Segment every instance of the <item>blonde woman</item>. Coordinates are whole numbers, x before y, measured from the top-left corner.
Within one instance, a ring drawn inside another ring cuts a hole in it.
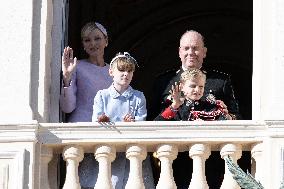
[[[89,58],[80,60],[73,56],[73,50],[70,46],[65,48],[62,57],[62,64],[63,82],[60,99],[60,103],[62,111],[70,114],[68,122],[92,122],[93,104],[93,100],[98,90],[106,88],[112,83],[112,78],[108,75],[109,65],[104,62],[104,51],[108,44],[108,35],[104,26],[96,22],[89,22],[81,29],[81,34],[82,45]]]

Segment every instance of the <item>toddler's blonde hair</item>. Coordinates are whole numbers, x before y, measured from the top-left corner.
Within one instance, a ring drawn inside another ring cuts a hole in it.
[[[204,72],[198,69],[189,69],[185,71],[181,74],[180,81],[180,83],[184,84],[187,80],[198,79],[204,79],[204,81],[206,81],[206,77],[205,73],[202,73]]]

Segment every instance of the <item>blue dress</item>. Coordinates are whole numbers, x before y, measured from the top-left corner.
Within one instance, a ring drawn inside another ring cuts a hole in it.
[[[105,115],[109,117],[111,122],[116,122],[123,121],[123,117],[128,113],[131,113],[134,118],[135,116],[135,121],[142,121],[146,119],[147,114],[146,105],[146,101],[145,97],[143,93],[137,90],[134,90],[130,85],[127,89],[123,94],[118,93],[115,89],[113,85],[112,85],[107,89],[105,89],[98,91],[97,95],[95,96],[93,109],[93,116],[92,121],[97,121],[97,117],[102,114],[105,113]]]

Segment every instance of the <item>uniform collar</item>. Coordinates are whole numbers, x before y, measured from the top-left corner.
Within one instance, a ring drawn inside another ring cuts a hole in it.
[[[118,93],[114,87],[113,84],[109,87],[110,95],[112,98],[117,98],[121,96],[125,97],[126,99],[130,98],[133,94],[133,90],[134,91],[132,87],[130,86],[126,89],[127,90],[123,92],[123,94]]]
[[[183,66],[181,66],[179,70],[180,71],[184,71],[188,69]],[[205,71],[204,67],[200,67],[202,68],[198,68],[203,71],[204,69]]]

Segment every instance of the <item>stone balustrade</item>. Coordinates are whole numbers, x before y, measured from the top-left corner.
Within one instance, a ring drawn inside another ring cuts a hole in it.
[[[66,177],[63,189],[78,189],[82,188],[80,186],[78,174],[78,170],[79,162],[82,161],[83,157],[84,156],[82,147],[74,145],[67,145],[63,150],[63,155],[64,159],[66,162]]]
[[[188,189],[209,189],[206,179],[205,172],[205,162],[211,153],[209,144],[203,144],[197,143],[190,146],[189,155],[193,160],[193,167],[192,178]],[[156,189],[176,189],[177,187],[174,180],[172,166],[173,160],[176,159],[178,152],[178,146],[173,144],[162,144],[157,147],[157,156],[161,162],[161,171],[159,180]],[[130,170],[129,177],[125,189],[145,189],[142,177],[142,162],[146,157],[147,152],[145,147],[137,144],[129,144],[126,149],[126,156],[130,161]],[[96,150],[94,154],[96,159],[99,163],[99,172],[97,181],[94,189],[112,189],[113,187],[111,181],[111,163],[115,158],[115,148],[107,145],[100,145],[94,149]],[[66,176],[65,183],[62,189],[79,189],[80,187],[78,177],[78,163],[82,160],[83,154],[82,147],[75,145],[67,145],[63,151],[63,156],[67,163]],[[220,154],[223,159],[226,156],[230,155],[235,163],[237,164],[237,160],[241,157],[241,144],[230,143],[222,145]],[[220,189],[241,189],[232,177],[226,165],[224,179]],[[260,147],[263,143],[258,143]],[[260,174],[256,170],[256,175]],[[261,166],[259,162],[257,166]]]
[[[207,189],[209,188],[206,176],[206,161],[210,156],[213,151],[219,151],[220,159],[230,155],[235,163],[241,158],[243,151],[250,151],[253,160],[252,169],[253,175],[265,186],[272,186],[271,181],[265,175],[269,172],[273,172],[267,167],[274,164],[274,162],[269,154],[272,152],[271,145],[276,149],[282,149],[282,140],[284,140],[284,125],[270,126],[265,125],[267,124],[244,121],[224,121],[220,122],[147,122],[125,123],[78,123],[38,124],[34,129],[36,139],[35,143],[39,145],[41,149],[33,153],[34,157],[40,157],[39,164],[39,176],[34,178],[39,180],[39,188],[50,189],[58,188],[59,182],[47,182],[55,179],[50,177],[58,177],[58,172],[59,166],[52,166],[50,162],[56,160],[60,154],[66,163],[66,177],[63,185],[63,189],[77,189],[81,188],[78,175],[78,166],[85,153],[93,153],[95,158],[99,164],[99,172],[95,187],[97,189],[112,189],[111,176],[111,163],[116,159],[116,152],[125,152],[125,156],[130,160],[130,171],[128,180],[125,189],[145,189],[142,174],[142,163],[145,159],[148,152],[155,152],[156,156],[160,162],[160,172],[156,187],[158,189],[177,189],[174,177],[173,167],[173,163],[179,152],[188,152],[188,158],[192,160],[193,165],[192,174],[188,175],[189,189]],[[221,189],[238,189],[240,188],[233,178],[225,165],[225,167]],[[1,138],[0,145],[5,141]],[[13,138],[19,142],[19,138]]]

